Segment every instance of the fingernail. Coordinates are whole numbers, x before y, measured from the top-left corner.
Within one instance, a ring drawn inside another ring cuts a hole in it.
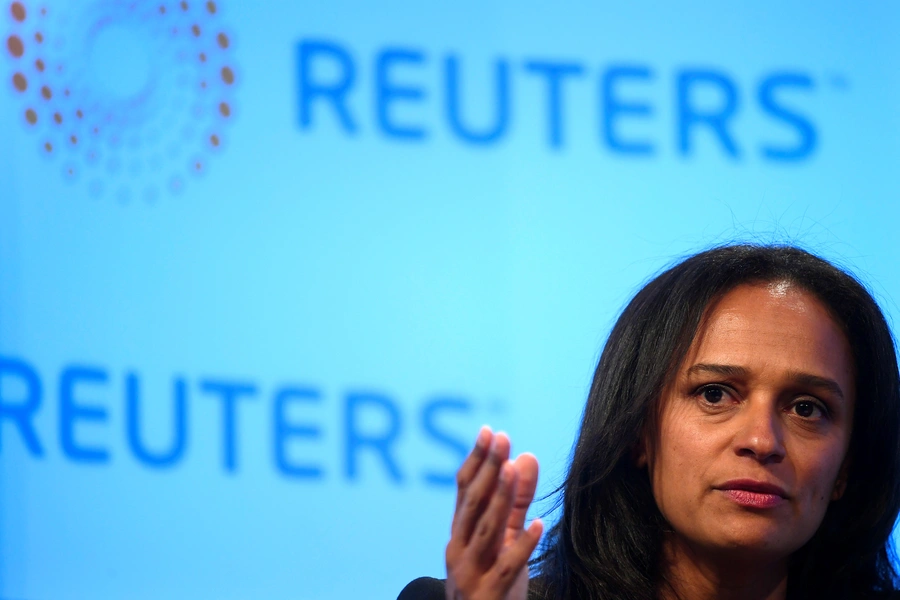
[[[490,448],[489,450],[491,455],[495,456],[498,454],[497,447],[497,436],[495,435],[491,441]]]
[[[490,433],[490,429],[487,425],[483,425],[480,429],[476,437],[475,446],[480,449],[484,449],[487,445],[487,441],[489,438]]]

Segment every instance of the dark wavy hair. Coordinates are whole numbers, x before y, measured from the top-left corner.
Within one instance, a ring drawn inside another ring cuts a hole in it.
[[[687,352],[707,307],[740,284],[788,281],[815,295],[828,309],[847,337],[855,360],[856,405],[849,452],[851,459],[846,490],[841,500],[832,502],[815,536],[791,557],[788,578],[789,600],[881,597],[899,586],[890,537],[900,506],[900,383],[894,341],[884,316],[870,293],[856,278],[811,253],[792,246],[730,245],[701,252],[659,274],[635,295],[614,325],[597,365],[567,477],[556,491],[560,518],[548,533],[533,565],[539,574],[535,582],[552,600],[605,599],[654,600],[662,583],[661,558],[663,531],[667,526],[654,501],[647,472],[635,465],[633,452],[655,405]]]

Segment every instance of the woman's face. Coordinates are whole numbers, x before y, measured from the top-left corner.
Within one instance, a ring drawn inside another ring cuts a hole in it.
[[[695,551],[736,552],[748,558],[778,559],[787,557],[810,539],[821,523],[829,503],[842,495],[854,408],[853,362],[848,340],[820,302],[808,292],[786,283],[741,285],[724,296],[709,311],[673,381],[661,399],[657,436],[644,442],[638,463],[648,466],[655,501],[679,540]]]

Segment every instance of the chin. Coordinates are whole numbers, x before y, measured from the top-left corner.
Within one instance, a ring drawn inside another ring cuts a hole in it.
[[[791,534],[784,529],[774,526],[769,527],[742,527],[723,532],[709,541],[708,546],[718,552],[725,552],[732,555],[742,555],[746,558],[778,560],[787,557],[801,547],[807,541]]]

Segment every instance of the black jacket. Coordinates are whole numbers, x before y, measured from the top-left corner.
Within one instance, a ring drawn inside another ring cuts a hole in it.
[[[401,592],[397,600],[445,600],[445,580],[428,577],[421,577],[409,583]],[[540,578],[530,580],[527,600],[547,600],[541,591]],[[900,600],[900,591],[887,591],[879,593],[874,593],[870,595],[866,595],[866,599],[876,600]],[[857,597],[851,600],[862,600]]]
[[[396,600],[445,600],[445,586],[446,580],[427,577],[421,577],[410,582],[401,592]],[[544,596],[541,595],[539,587],[533,579],[529,588],[527,600],[544,600]]]

